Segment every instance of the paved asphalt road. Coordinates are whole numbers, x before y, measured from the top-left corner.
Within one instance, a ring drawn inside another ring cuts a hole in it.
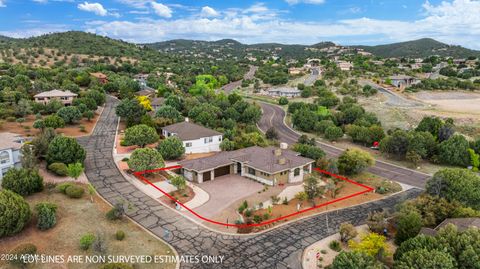
[[[163,239],[176,249],[179,255],[186,257],[188,255],[216,255],[223,256],[223,262],[219,264],[209,263],[182,263],[181,268],[301,268],[301,258],[304,249],[313,243],[337,232],[339,225],[344,222],[350,222],[355,225],[363,225],[369,212],[388,208],[393,209],[395,205],[403,201],[417,196],[421,191],[415,188],[384,199],[339,210],[308,217],[282,226],[261,234],[244,236],[228,235],[212,231],[184,217],[173,210],[162,205],[138,189],[123,176],[115,165],[112,153],[118,119],[115,114],[115,107],[118,101],[112,97],[108,97],[106,105],[92,134],[78,139],[87,151],[87,157],[85,163],[85,171],[88,178],[99,194],[111,204],[121,201],[128,205],[127,215],[134,221],[158,237]],[[148,255],[153,253],[144,253]]]
[[[301,134],[299,134],[287,126],[284,122],[286,112],[279,106],[261,102],[260,104],[263,110],[263,114],[259,124],[260,129],[264,132],[273,126],[278,132],[280,137],[280,141],[290,144],[295,144]],[[426,180],[431,177],[429,175],[416,171],[398,166],[385,162],[377,160],[375,166],[369,168],[369,172],[370,172],[379,176],[407,184],[420,188],[424,188]],[[323,149],[330,157],[338,157],[344,150],[328,144],[317,141],[317,145]]]
[[[305,78],[304,85],[309,86],[313,85],[316,80],[317,80],[320,75],[320,71],[319,67],[313,67],[310,74],[306,79]]]
[[[235,81],[225,85],[222,88],[227,94],[231,93],[231,92],[241,86],[243,79],[241,80]],[[250,65],[249,68],[250,68],[248,72],[244,75],[244,79],[248,79],[250,80],[254,78],[254,75],[258,68],[257,66]]]

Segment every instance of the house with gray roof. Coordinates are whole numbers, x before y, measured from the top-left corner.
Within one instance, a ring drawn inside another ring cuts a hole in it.
[[[301,91],[296,88],[290,87],[281,87],[277,88],[274,88],[270,89],[267,91],[268,95],[272,96],[285,97],[298,97],[301,95]]]
[[[46,104],[52,100],[52,99],[56,99],[63,103],[65,105],[72,105],[74,98],[78,96],[77,94],[67,90],[65,91],[54,89],[54,90],[42,92],[34,96],[35,102],[39,103]]]
[[[219,132],[191,122],[190,123],[188,118],[183,122],[181,122],[166,126],[162,128],[162,135],[165,137],[176,136],[182,140],[185,149],[185,153],[189,154],[194,153],[203,153],[216,152],[220,151],[220,144],[223,139],[223,134]]]
[[[417,84],[421,82],[422,81],[414,77],[405,75],[396,75],[394,76],[390,76],[389,78],[390,80],[392,85],[398,88],[402,88]]]
[[[458,230],[459,231],[463,231],[468,229],[472,227],[476,228],[480,228],[480,218],[477,218],[473,217],[471,218],[447,218],[436,227],[432,229],[433,228],[430,228],[422,227],[419,233],[420,234],[428,235],[431,236],[435,236],[438,232],[441,229],[446,227],[447,225],[452,224],[456,226]]]
[[[299,153],[284,148],[268,147],[264,148],[256,146],[246,148],[233,151],[224,151],[212,156],[196,159],[182,161],[179,163],[182,167],[182,173],[188,180],[200,183],[214,179],[218,177],[230,174],[235,174],[258,181],[264,184],[272,186],[280,184],[294,183],[303,181],[305,175],[311,173],[314,160],[300,156]]]
[[[0,183],[4,175],[9,169],[14,168],[21,168],[21,157],[20,150],[25,140],[25,139],[18,134],[6,132],[2,132],[0,135]]]

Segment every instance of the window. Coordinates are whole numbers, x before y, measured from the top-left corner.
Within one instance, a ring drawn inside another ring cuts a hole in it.
[[[2,164],[9,163],[10,161],[10,156],[8,152],[7,151],[3,151],[1,152],[0,153],[0,164]]]
[[[213,142],[213,137],[209,137],[209,142]]]
[[[207,144],[208,142],[207,138],[204,138],[204,143]]]
[[[204,142],[205,144],[213,142],[213,137],[207,137],[209,138],[204,138]]]
[[[300,168],[296,168],[295,170],[294,168],[294,176],[298,176],[300,173]]]
[[[222,137],[220,135],[219,140],[220,141],[222,141]]]
[[[191,142],[187,142],[186,144],[185,142],[185,147],[191,147],[192,145],[192,143]]]
[[[254,169],[250,167],[248,167],[248,173],[252,175],[255,175],[255,171],[256,173],[255,169]]]

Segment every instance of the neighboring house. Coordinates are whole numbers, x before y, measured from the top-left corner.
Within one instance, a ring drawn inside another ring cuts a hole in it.
[[[138,74],[134,76],[134,80],[138,82],[139,83],[141,87],[143,87],[147,86],[147,80],[149,76],[149,74]]]
[[[403,75],[397,75],[395,76],[390,76],[389,79],[391,80],[391,84],[396,87],[398,88],[402,88],[417,84],[421,82],[420,80],[414,77]]]
[[[291,75],[298,75],[302,74],[306,71],[304,67],[291,67],[288,69],[288,73]]]
[[[423,227],[420,231],[419,233],[422,234],[426,235],[435,236],[440,229],[443,228],[449,224],[453,224],[457,227],[458,231],[463,231],[471,227],[473,227],[480,228],[480,218],[450,218],[446,219],[433,229]]]
[[[155,89],[151,88],[147,86],[143,87],[142,88],[142,89],[136,92],[135,95],[137,96],[141,96],[152,97],[156,95],[156,93]]]
[[[280,87],[282,88],[276,88],[270,89],[267,91],[268,95],[272,96],[287,97],[298,97],[301,95],[301,91],[296,88],[284,87]]]
[[[21,156],[20,151],[21,147],[24,142],[24,138],[17,134],[6,132],[2,132],[4,133],[0,133],[0,183],[4,175],[9,169],[14,167],[19,168],[21,167]]]
[[[158,98],[151,98],[150,101],[151,106],[153,111],[156,111],[164,104],[165,100],[165,99],[161,97],[156,97]]]
[[[188,121],[188,117],[186,121],[166,126],[162,128],[162,135],[165,137],[176,136],[180,138],[183,142],[185,149],[185,153],[189,154],[192,153],[203,153],[216,152],[220,151],[220,144],[223,139],[222,133],[216,131]]]
[[[311,173],[314,160],[302,157],[296,152],[290,150],[272,147],[263,148],[256,146],[232,151],[224,151],[213,156],[190,160],[182,161],[179,163],[182,167],[182,173],[188,180],[200,183],[211,180],[213,180],[217,177],[230,174],[235,174],[255,180],[267,185],[272,185],[291,183],[302,182],[305,175]]]
[[[343,71],[349,71],[353,69],[353,64],[351,62],[343,61],[337,61],[336,63],[338,68],[339,68]]]
[[[60,101],[65,105],[72,105],[74,98],[78,96],[78,95],[69,91],[64,91],[58,90],[53,90],[40,93],[34,96],[35,102],[39,103],[46,104],[52,100],[52,99],[56,99]]]
[[[98,80],[101,84],[105,84],[108,83],[108,79],[107,75],[104,74],[99,72],[95,72],[97,73],[90,73],[91,76]]]

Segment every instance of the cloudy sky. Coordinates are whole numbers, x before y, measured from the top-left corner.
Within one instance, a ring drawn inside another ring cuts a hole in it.
[[[67,30],[81,30],[138,43],[153,42],[179,38],[209,40],[232,38],[245,43],[275,42],[288,43],[311,44],[323,41],[332,41],[343,44],[382,44],[428,37],[434,38],[440,41],[480,50],[480,0],[349,0],[272,0],[260,1],[238,0],[94,0],[87,1],[69,0],[0,0],[0,35],[23,37]]]

